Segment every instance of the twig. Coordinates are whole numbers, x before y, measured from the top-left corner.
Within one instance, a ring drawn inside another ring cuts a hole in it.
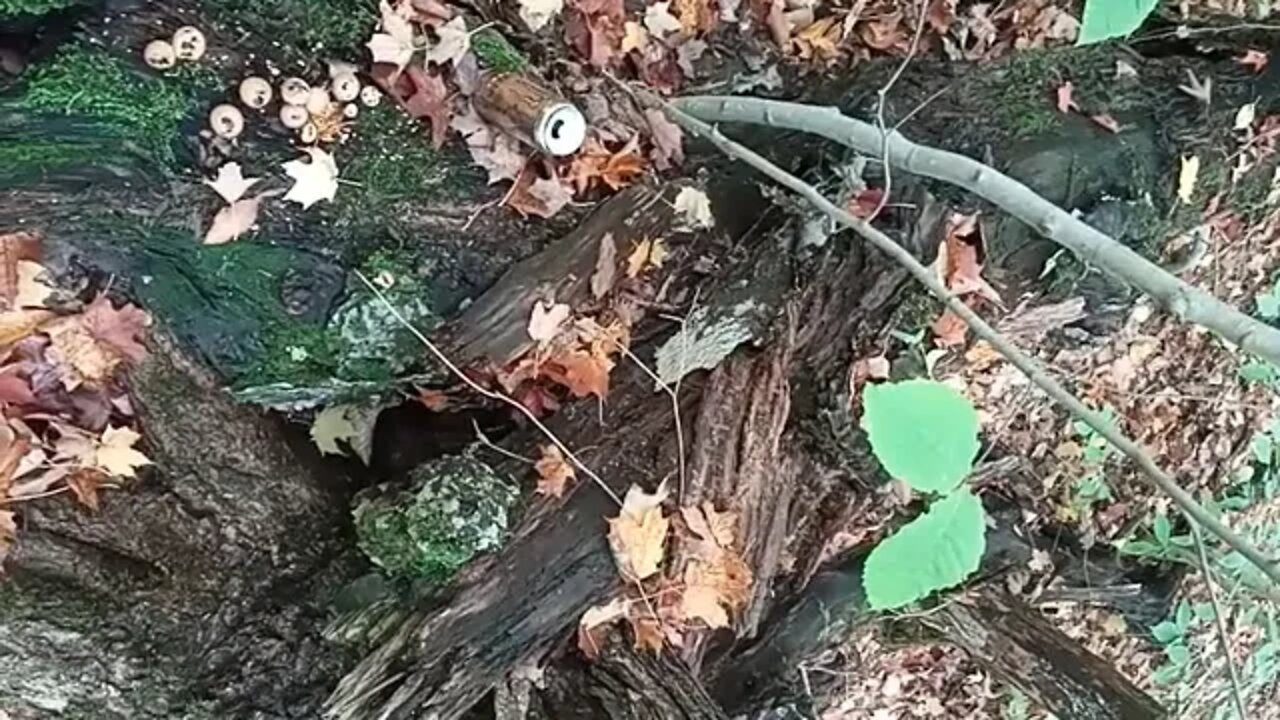
[[[667,103],[653,96],[652,101],[660,103],[673,121],[687,131],[710,141],[731,158],[741,160],[804,198],[825,214],[868,240],[902,266],[969,326],[979,338],[986,340],[1053,400],[1083,421],[1133,461],[1158,488],[1165,492],[1191,521],[1199,523],[1240,553],[1274,582],[1280,585],[1280,570],[1259,551],[1207,511],[1152,460],[1149,454],[1053,379],[1036,361],[1012,344],[941,284],[934,272],[924,266],[907,250],[883,233],[834,204],[811,185],[783,170],[747,147],[729,139],[713,127],[683,111],[682,104]]]
[[[921,0],[917,8],[918,18],[912,41],[907,53],[888,80],[877,92],[876,126],[881,136],[881,150],[880,155],[884,177],[884,187],[879,202],[867,219],[872,222],[879,217],[889,199],[892,188],[892,166],[889,160],[889,132],[885,116],[888,94],[896,84],[910,64],[918,50],[928,12],[928,0]]]
[[[1202,534],[1199,527],[1192,523],[1191,532],[1197,548],[1201,570],[1203,572],[1210,603],[1214,613],[1217,636],[1222,649],[1229,676],[1232,696],[1239,720],[1246,720],[1245,708],[1241,693],[1239,675],[1231,651],[1221,607],[1218,601]]]
[[[1083,262],[1102,269],[1136,287],[1182,319],[1202,325],[1249,353],[1280,366],[1280,331],[1254,319],[1209,294],[1186,283],[1135,252],[1049,202],[1023,184],[970,157],[913,143],[894,130],[889,137],[889,160],[898,170],[947,182],[970,191],[995,204],[1051,240],[1075,253]],[[743,122],[818,134],[874,157],[880,148],[881,136],[875,125],[842,115],[838,109],[743,97],[690,97],[673,100],[673,107],[704,123]]]
[[[537,462],[524,456],[505,449],[493,443],[481,429],[478,422],[473,418],[472,421],[473,428],[477,438],[481,445],[497,453],[510,459],[518,461],[531,466],[535,466]]]
[[[451,362],[426,336],[404,317],[379,288],[375,285],[360,271],[356,269],[355,274],[360,280],[377,298],[400,324],[428,349],[435,358],[473,390],[485,397],[505,403],[520,412],[544,435],[580,470],[588,477],[611,499],[620,507],[623,503],[616,493],[593,471],[588,467],[548,428],[542,423],[532,411],[514,399],[503,393],[492,390],[477,383]]]

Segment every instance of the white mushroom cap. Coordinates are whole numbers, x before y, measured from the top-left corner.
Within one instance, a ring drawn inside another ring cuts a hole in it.
[[[254,109],[261,109],[270,103],[273,96],[273,90],[271,84],[261,77],[251,76],[244,79],[239,86],[238,92],[240,100],[247,106]]]
[[[279,116],[281,123],[287,128],[295,130],[301,128],[309,122],[309,115],[305,108],[295,105],[281,105]]]
[[[325,113],[329,108],[332,102],[329,92],[323,88],[312,88],[309,93],[305,105],[308,112],[313,115],[320,115]]]
[[[343,109],[343,116],[349,119],[353,119],[358,116],[360,109],[359,105],[355,103],[347,103]]]
[[[310,86],[306,81],[296,77],[290,77],[281,82],[280,89],[280,95],[283,102],[289,105],[304,105],[307,101],[310,94]]]
[[[308,122],[299,129],[298,134],[299,140],[304,144],[313,144],[318,140],[319,132],[316,123]]]
[[[231,139],[240,135],[244,128],[244,118],[240,110],[232,104],[221,104],[212,109],[209,116],[210,127],[217,136],[227,139]]]
[[[349,102],[354,100],[359,96],[361,89],[361,84],[355,74],[351,73],[344,73],[336,76],[332,79],[331,88],[332,94],[335,99],[340,102]]]
[[[176,53],[172,44],[166,40],[158,39],[152,41],[145,46],[143,54],[144,62],[150,67],[161,70],[171,68],[176,64]]]
[[[369,107],[377,106],[380,102],[382,97],[381,91],[376,87],[372,85],[367,85],[360,92],[360,98],[363,104]]]
[[[206,53],[207,45],[204,33],[194,26],[184,26],[177,29],[171,39],[178,58],[185,61],[192,61],[199,60]]]

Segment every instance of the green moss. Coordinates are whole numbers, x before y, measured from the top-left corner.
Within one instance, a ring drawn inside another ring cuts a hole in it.
[[[367,497],[359,501],[353,513],[359,547],[392,578],[444,583],[468,561],[480,553],[497,549],[502,544],[507,530],[509,514],[517,498],[516,488],[481,461],[465,454],[435,460],[416,469],[411,475],[412,485],[408,491]]]
[[[478,32],[473,35],[471,41],[471,47],[483,68],[501,72],[520,72],[526,70],[529,66],[528,60],[501,34],[491,29]]]
[[[179,125],[194,103],[180,84],[171,84],[160,78],[134,72],[119,59],[103,51],[71,46],[33,69],[16,104],[17,109],[98,120],[103,129],[120,140],[132,143],[144,149],[163,165],[173,165],[175,158],[174,143],[179,134]]]
[[[1016,138],[1020,139],[1032,137],[1058,128],[1061,120],[1052,103],[1052,79],[1057,60],[1056,54],[1051,51],[1028,51],[1015,54],[1007,60],[1001,72],[992,75],[994,79],[985,93],[994,99],[989,105],[994,118]]]
[[[376,0],[243,0],[208,0],[205,4],[206,12],[214,21],[271,41],[287,59],[306,63],[314,61],[317,56],[331,57],[342,56],[352,61],[363,56],[363,45],[376,27],[378,16]]]
[[[40,15],[74,5],[78,0],[0,0],[0,19],[23,15]]]

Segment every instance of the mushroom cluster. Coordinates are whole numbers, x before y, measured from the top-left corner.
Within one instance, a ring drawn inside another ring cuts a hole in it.
[[[158,70],[166,70],[175,66],[179,61],[194,62],[202,58],[207,50],[207,41],[203,32],[194,26],[182,26],[176,30],[169,39],[155,39],[148,43],[143,49],[143,60],[149,66]]]
[[[332,142],[345,136],[347,122],[359,116],[360,102],[369,107],[381,102],[381,93],[374,85],[363,86],[353,70],[344,66],[333,69],[328,85],[313,87],[304,79],[297,77],[285,77],[275,89],[268,80],[257,76],[243,78],[238,88],[238,97],[243,106],[264,113],[278,94],[280,104],[276,115],[281,125],[295,133],[301,143],[309,145],[319,142]],[[244,115],[235,105],[225,104],[214,108],[209,117],[212,132],[225,139],[231,139],[239,135],[244,126]]]

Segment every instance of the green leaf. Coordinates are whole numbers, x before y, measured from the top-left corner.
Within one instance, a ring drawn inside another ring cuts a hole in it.
[[[1184,666],[1190,661],[1190,653],[1187,647],[1182,644],[1173,644],[1166,647],[1165,651],[1171,663],[1180,667]]]
[[[864,566],[863,581],[869,605],[877,611],[898,608],[921,599],[935,591],[957,585],[977,569],[985,546],[985,514],[980,500],[966,488],[961,488],[932,504],[927,511],[878,544],[869,555]]]
[[[867,386],[863,396],[864,412],[861,424],[866,431],[874,454],[889,474],[906,482],[915,489],[922,492],[947,493],[958,485],[970,471],[979,448],[977,412],[971,403],[959,393],[938,382],[924,379]]]
[[[1166,514],[1161,514],[1156,516],[1153,522],[1153,533],[1157,540],[1161,545],[1165,545],[1169,544],[1171,536],[1171,524]]]
[[[1280,378],[1280,374],[1275,366],[1268,362],[1259,360],[1250,360],[1240,367],[1237,372],[1239,377],[1247,383],[1254,383],[1275,384]]]
[[[1269,464],[1273,456],[1274,448],[1274,443],[1272,437],[1267,434],[1258,434],[1251,439],[1250,448],[1256,462],[1263,464]]]
[[[1178,603],[1175,614],[1175,621],[1178,627],[1183,630],[1187,629],[1191,623],[1192,617],[1192,610],[1190,605],[1185,599]]]
[[[1159,668],[1152,674],[1152,681],[1158,685],[1168,685],[1178,680],[1182,674],[1183,668],[1176,665],[1169,664]]]
[[[1151,628],[1151,632],[1156,641],[1162,644],[1166,644],[1182,636],[1182,631],[1174,622],[1164,621]]]
[[[1264,319],[1273,320],[1280,318],[1280,283],[1276,283],[1266,294],[1260,294],[1255,296],[1257,315]]]
[[[1119,549],[1122,554],[1140,557],[1149,557],[1158,555],[1159,551],[1159,547],[1152,542],[1140,540],[1127,540],[1121,545]]]
[[[1197,620],[1204,621],[1208,621],[1214,619],[1215,613],[1212,603],[1202,602],[1194,604],[1193,613]]]
[[[1086,45],[1128,35],[1138,28],[1156,7],[1158,0],[1086,0],[1081,26],[1077,42],[1078,45]]]

